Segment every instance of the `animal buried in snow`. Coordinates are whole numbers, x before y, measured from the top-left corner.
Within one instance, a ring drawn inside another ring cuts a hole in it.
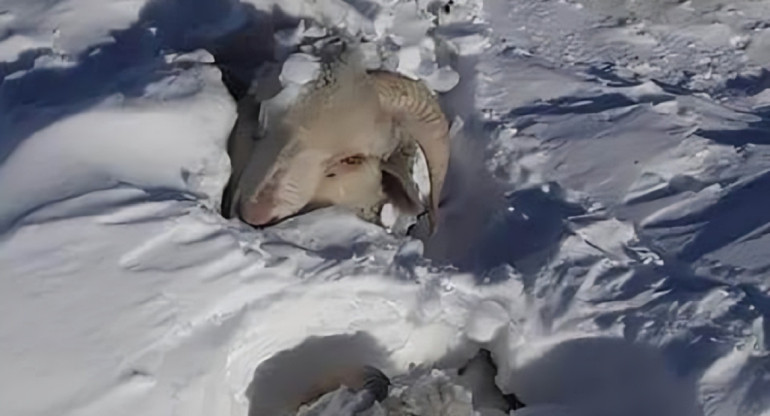
[[[354,212],[363,219],[381,225],[380,214],[384,205],[389,202],[401,213],[415,216],[427,212],[429,235],[436,231],[438,204],[449,163],[449,124],[434,93],[423,83],[395,73],[382,70],[368,71],[351,55],[323,63],[319,76],[303,88],[296,100],[269,125],[266,132],[268,145],[256,148],[238,183],[237,209],[240,217],[253,226],[268,226],[295,215],[326,206],[341,206]],[[422,152],[429,176],[430,191],[423,195],[413,179],[413,169],[418,153]]]

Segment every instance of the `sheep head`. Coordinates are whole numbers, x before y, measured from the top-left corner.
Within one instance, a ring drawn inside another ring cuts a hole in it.
[[[435,231],[438,200],[446,173],[449,155],[448,124],[433,93],[423,84],[397,74],[381,71],[367,73],[360,67],[345,64],[333,71],[326,71],[286,113],[270,133],[279,145],[265,151],[265,147],[257,147],[250,168],[245,169],[241,186],[240,217],[248,223],[257,226],[269,225],[312,208],[331,205],[340,205],[353,209],[366,220],[375,221],[380,207],[388,199],[401,199],[414,208],[414,194],[405,183],[406,172],[398,169],[405,164],[390,162],[394,153],[416,143],[424,153],[430,175],[431,191],[427,204],[431,232]],[[264,178],[255,182],[254,177]]]

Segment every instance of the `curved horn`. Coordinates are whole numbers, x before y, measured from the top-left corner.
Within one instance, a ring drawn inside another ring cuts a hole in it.
[[[434,233],[437,226],[437,217],[438,205],[449,162],[449,124],[435,96],[430,89],[421,82],[393,72],[383,71],[371,71],[370,75],[374,81],[383,109],[402,125],[420,146],[425,156],[429,172],[431,185],[429,213],[430,233]]]

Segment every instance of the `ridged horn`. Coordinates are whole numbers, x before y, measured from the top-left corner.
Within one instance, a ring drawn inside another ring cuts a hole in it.
[[[374,82],[383,110],[390,114],[409,134],[416,141],[423,151],[427,163],[431,186],[429,206],[429,224],[431,234],[435,232],[437,225],[438,204],[447,171],[449,160],[449,124],[433,92],[423,83],[393,72],[377,70],[369,72]]]

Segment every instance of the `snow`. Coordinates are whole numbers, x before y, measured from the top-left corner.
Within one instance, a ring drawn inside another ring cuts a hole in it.
[[[704,2],[601,0],[454,0],[451,5],[420,0],[281,1],[91,0],[7,0],[0,7],[0,314],[0,413],[4,415],[247,415],[251,406],[248,385],[275,381],[262,378],[267,364],[315,339],[339,344],[278,365],[286,395],[338,360],[368,359],[397,381],[415,364],[441,368],[412,386],[418,396],[485,347],[499,367],[494,381],[504,393],[515,393],[527,406],[513,415],[770,415],[768,343],[770,219],[770,159],[768,1]],[[290,53],[296,44],[322,36],[333,27],[363,38],[368,63],[425,80],[439,95],[453,125],[452,157],[438,233],[424,242],[396,236],[334,208],[316,211],[259,231],[217,212],[231,168],[225,144],[238,114],[222,73],[257,78],[257,94],[267,94],[271,73],[284,82],[306,82],[315,67],[314,57]],[[275,42],[277,56],[295,63],[272,72],[259,66]]]

